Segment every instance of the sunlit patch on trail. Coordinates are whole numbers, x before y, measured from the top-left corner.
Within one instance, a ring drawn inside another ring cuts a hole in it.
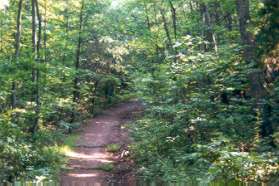
[[[69,174],[69,176],[79,178],[88,178],[97,177],[100,175],[96,173],[71,173],[73,174]]]
[[[110,163],[114,161],[108,160],[111,158],[108,154],[100,152],[96,152],[89,154],[80,153],[72,151],[68,151],[67,153],[66,151],[66,156],[73,159],[86,160],[94,160],[105,163]]]

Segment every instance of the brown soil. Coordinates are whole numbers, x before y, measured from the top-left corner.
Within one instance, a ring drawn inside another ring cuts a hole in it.
[[[127,129],[122,127],[133,119],[135,114],[140,113],[142,107],[140,103],[135,101],[125,103],[119,104],[105,111],[100,115],[89,121],[82,129],[80,139],[79,139],[73,152],[68,152],[69,161],[67,169],[60,177],[60,185],[65,186],[96,186],[119,185],[135,185],[131,162],[129,159],[129,152],[127,147],[130,142]],[[121,145],[121,149],[116,153],[107,152],[106,148],[108,144],[117,144]],[[110,167],[114,169],[107,171],[103,170],[107,167]]]

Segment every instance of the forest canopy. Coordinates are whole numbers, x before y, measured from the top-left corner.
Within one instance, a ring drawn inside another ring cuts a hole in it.
[[[81,126],[87,118],[91,118],[113,104],[133,99],[139,100],[145,107],[144,115],[130,126],[133,143],[130,148],[137,173],[147,179],[161,178],[165,181],[186,181],[194,178],[209,181],[222,178],[230,180],[253,181],[268,181],[278,177],[279,169],[279,77],[279,0],[273,0],[58,0],[0,0],[0,180],[11,181],[22,178],[34,178],[41,175],[48,176],[56,176],[65,163],[65,158],[58,148],[65,143],[64,138]]]

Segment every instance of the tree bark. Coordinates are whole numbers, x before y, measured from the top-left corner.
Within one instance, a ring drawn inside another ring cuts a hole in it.
[[[172,0],[169,0],[170,7],[172,16],[172,20],[173,30],[175,42],[177,42],[177,19],[176,10],[172,2]],[[178,52],[177,48],[174,48],[174,63],[176,63],[177,59]]]
[[[200,5],[202,17],[203,19],[203,23],[204,23],[206,27],[204,31],[205,38],[211,43],[213,44],[213,47],[216,53],[218,52],[218,46],[217,41],[213,28],[213,26],[210,15],[207,4],[201,3]],[[206,50],[209,50],[207,49],[209,48],[205,47]]]
[[[19,58],[20,52],[20,46],[21,32],[21,28],[22,12],[22,8],[23,0],[19,0],[18,7],[18,11],[16,24],[16,28],[15,43],[15,55],[16,63],[17,63]]]
[[[3,44],[4,46],[3,41],[3,25],[4,27],[3,19],[4,18],[0,17],[0,50],[1,54],[3,51]]]
[[[145,1],[144,4],[144,8],[146,20],[146,24],[149,31],[150,33],[151,31],[151,25],[149,15],[148,16],[148,11],[147,6]]]
[[[66,2],[66,6],[64,14],[65,23],[64,27],[65,25],[65,35],[66,35],[64,39],[65,39],[64,41],[65,45],[64,43],[64,49],[66,52],[67,48],[68,33],[69,31],[69,20],[68,9],[69,5],[67,0]],[[63,54],[62,60],[62,64],[65,65],[65,62],[67,55],[65,51]],[[65,78],[66,77],[61,78],[64,80]]]
[[[20,50],[21,31],[21,27],[22,13],[22,8],[23,0],[19,0],[18,5],[18,9],[16,22],[16,26],[15,43],[15,63],[17,64],[19,62]],[[17,104],[16,91],[16,82],[14,81],[12,82],[11,99],[11,103],[12,109],[15,109]]]
[[[81,10],[80,8],[79,22],[78,39],[78,41],[76,51],[76,60],[75,64],[76,74],[74,80],[74,84],[73,101],[76,103],[78,103],[80,99],[80,95],[79,76],[78,70],[80,69],[80,58],[81,52],[82,38],[81,33],[82,35],[83,23],[83,17],[84,1],[82,1]]]
[[[254,40],[252,35],[248,30],[248,26],[250,18],[249,7],[249,0],[236,0],[237,11],[239,23],[239,28],[241,41],[244,46],[244,58],[247,63],[250,63],[256,60],[255,53],[255,45]]]
[[[169,0],[170,7],[171,9],[172,19],[173,25],[173,29],[175,41],[177,40],[177,19],[176,10],[172,2],[172,0]]]
[[[75,103],[79,103],[80,101],[80,87],[79,82],[80,84],[79,72],[78,72],[80,68],[80,58],[81,54],[82,38],[81,34],[82,34],[84,18],[83,15],[84,4],[84,0],[82,0],[82,2],[79,15],[79,20],[78,35],[78,39],[77,43],[76,54],[75,69],[76,71],[73,84],[74,91],[73,92],[73,102]],[[75,111],[72,111],[71,118],[71,122],[74,122],[75,120]]]
[[[36,2],[35,0],[31,0],[32,8],[32,44],[33,56],[34,54],[33,58],[36,58],[36,26],[37,28],[36,21]],[[32,73],[32,81],[35,82],[36,80],[36,72],[33,66]],[[32,96],[34,95],[34,89],[32,92],[33,95]]]
[[[44,34],[43,39],[44,55],[44,62],[45,64],[48,60],[47,55],[48,57],[47,50],[47,23],[48,25],[47,18],[47,1],[49,0],[45,0],[44,3]]]
[[[32,35],[33,53],[35,61],[39,64],[41,59],[40,50],[41,46],[42,26],[42,21],[39,9],[38,1],[36,0],[32,0]],[[36,102],[35,109],[35,114],[33,126],[31,128],[31,133],[34,135],[36,132],[38,127],[40,116],[40,109],[41,105],[40,100],[40,71],[38,66],[32,70],[33,81],[35,85],[33,93],[35,104]],[[37,32],[37,28],[36,21],[38,21],[38,34]],[[38,36],[38,37],[35,36],[39,35]]]
[[[94,114],[95,110],[95,104],[97,93],[99,82],[99,80],[96,80],[94,83],[94,85],[91,91],[92,92],[92,96],[91,103],[92,104],[91,109],[90,109],[92,114]]]
[[[164,29],[167,37],[168,42],[167,47],[168,49],[172,50],[172,41],[170,33],[167,22],[163,9],[160,8],[160,12],[162,17]]]
[[[37,17],[38,21],[38,38],[36,47],[37,47],[37,59],[38,61],[42,60],[39,58],[41,57],[40,52],[41,45],[42,33],[42,20],[39,8],[38,1],[39,0],[35,0],[36,10]]]
[[[229,31],[232,31],[233,29],[233,25],[232,27],[233,23],[233,20],[232,15],[229,11],[226,15],[226,26]]]

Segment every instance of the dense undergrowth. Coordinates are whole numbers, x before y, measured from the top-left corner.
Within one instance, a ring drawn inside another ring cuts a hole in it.
[[[208,42],[207,35],[202,37],[198,34],[203,32],[202,27],[197,27],[193,21],[194,19],[200,25],[203,20],[199,13],[199,6],[205,5],[214,20],[214,11],[227,12],[237,16],[237,5],[230,1],[223,4],[218,4],[219,1],[207,1],[202,4],[192,0],[193,6],[191,10],[184,12],[184,19],[189,21],[183,24],[182,18],[177,24],[178,28],[187,30],[188,35],[181,31],[181,35],[173,33],[171,25],[164,30],[172,33],[173,48],[162,54],[159,50],[162,45],[159,38],[163,37],[164,20],[161,26],[149,11],[156,15],[155,7],[165,10],[172,9],[170,4],[160,4],[144,2],[136,7],[143,10],[138,16],[151,16],[146,18],[150,25],[146,27],[146,35],[139,34],[137,39],[131,42],[134,54],[133,58],[138,65],[135,69],[134,78],[136,90],[146,106],[145,116],[134,124],[131,130],[135,142],[132,146],[133,156],[138,166],[139,174],[152,181],[156,177],[165,181],[189,181],[195,179],[207,182],[214,180],[233,180],[267,182],[277,180],[279,171],[278,110],[278,38],[275,33],[278,33],[278,3],[269,1],[264,4],[257,4],[258,2],[250,1],[251,18],[250,29],[256,39],[254,46],[254,58],[245,54],[246,46],[241,42],[239,32],[235,24],[231,30],[219,22],[211,22],[212,30],[205,30],[210,35],[215,34],[218,39],[218,50],[214,50],[214,41]],[[178,20],[180,8],[177,1],[176,14]],[[170,22],[174,15],[166,13]],[[212,44],[207,50],[203,47]],[[164,16],[162,12],[158,12],[159,15]],[[254,30],[261,30],[257,34]],[[217,10],[215,2],[219,5]],[[252,48],[247,49],[252,52]],[[179,26],[184,25],[183,29]],[[260,15],[264,17],[256,17]]]
[[[147,73],[144,79],[137,79],[138,90],[146,105],[145,117],[136,122],[132,129],[135,142],[132,148],[140,173],[149,178],[160,177],[168,181],[186,181],[195,178],[209,181],[223,179],[232,180],[236,179],[244,181],[265,181],[273,177],[277,177],[278,171],[278,142],[276,120],[272,120],[274,129],[274,135],[263,138],[260,133],[260,128],[264,118],[264,108],[256,106],[256,102],[252,97],[246,98],[236,92],[247,89],[249,82],[247,75],[256,68],[246,65],[236,53],[231,58],[225,53],[220,53],[219,57],[211,53],[200,53],[193,49],[197,46],[194,38],[188,37],[186,41],[192,44],[187,46],[188,54],[176,63],[174,67],[173,62],[166,61],[153,75]],[[263,99],[261,104],[267,104],[268,99]],[[277,118],[278,113],[274,112],[271,117]],[[226,93],[227,99],[221,93]],[[230,47],[229,51],[234,50]]]

